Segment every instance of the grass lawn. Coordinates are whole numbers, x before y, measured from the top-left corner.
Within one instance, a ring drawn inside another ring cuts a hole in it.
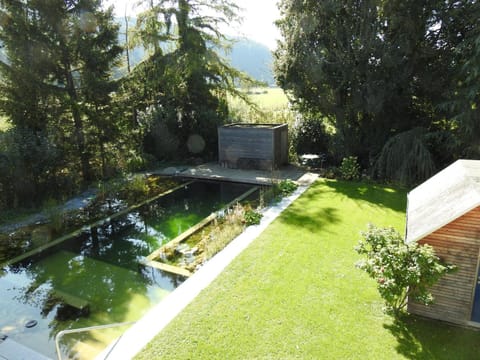
[[[288,100],[282,88],[265,88],[263,89],[259,89],[258,93],[253,93],[250,97],[253,101],[259,105],[261,109],[268,110],[272,110],[281,109],[285,108],[288,104]]]
[[[406,192],[371,185],[321,180],[316,183],[278,218],[206,289],[138,355],[139,359],[412,359],[476,359],[480,353],[480,331],[473,331],[408,315],[399,322],[382,313],[382,302],[376,290],[375,283],[353,265],[359,258],[353,249],[360,237],[359,232],[366,229],[366,223],[372,222],[379,226],[391,225],[403,232]]]
[[[277,88],[256,88],[249,90],[253,93],[249,96],[252,102],[257,104],[262,111],[271,111],[280,110],[286,108],[288,104],[288,100],[282,88],[275,87]],[[245,105],[238,99],[230,99],[230,105],[234,109],[239,109],[241,110],[245,108]]]

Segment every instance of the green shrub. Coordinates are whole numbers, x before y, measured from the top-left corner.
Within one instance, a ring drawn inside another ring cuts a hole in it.
[[[420,128],[414,128],[391,137],[385,144],[376,161],[373,168],[373,174],[377,179],[392,181],[405,185],[410,185],[417,184],[432,176],[435,172],[436,168],[434,159],[428,146],[427,141],[429,134],[426,129]],[[445,142],[445,148],[441,148],[446,152],[451,152],[452,146]],[[430,132],[430,139],[433,140],[432,134]]]
[[[329,136],[327,132],[323,121],[316,118],[305,118],[298,125],[294,127],[291,135],[292,145],[297,154],[314,154],[327,153],[328,151]]]
[[[288,179],[287,180],[283,180],[278,183],[278,189],[281,195],[283,196],[287,196],[293,193],[298,187],[298,185],[292,181]]]
[[[407,304],[407,298],[425,304],[433,303],[433,297],[428,288],[434,284],[445,274],[455,270],[455,266],[443,264],[435,254],[433,248],[428,245],[419,245],[415,243],[406,244],[401,236],[394,228],[378,228],[370,224],[367,231],[362,233],[363,238],[355,248],[358,253],[367,256],[365,260],[357,262],[356,266],[364,271],[377,282],[377,288],[386,305],[386,311],[398,316]]]
[[[321,173],[323,177],[324,177],[328,179],[336,179],[339,172],[338,168],[333,166],[331,166],[327,168]]]
[[[272,185],[268,187],[262,188],[260,192],[260,196],[259,207],[261,208],[268,204],[275,203],[281,200],[281,198],[289,195],[293,193],[298,187],[296,183],[288,179],[276,183],[272,181]]]
[[[253,210],[250,209],[245,211],[244,216],[245,224],[248,226],[252,225],[256,225],[260,224],[261,219],[263,216],[262,214],[254,210]]]
[[[360,167],[358,163],[357,157],[351,156],[343,158],[342,162],[339,168],[340,175],[342,179],[349,180],[358,180],[360,177]]]
[[[142,156],[133,150],[131,150],[126,154],[125,158],[126,164],[126,170],[130,173],[137,172],[145,169],[147,162],[146,158]]]

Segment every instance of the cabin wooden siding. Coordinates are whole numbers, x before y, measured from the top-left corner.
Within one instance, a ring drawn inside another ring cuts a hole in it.
[[[218,128],[219,162],[222,166],[233,168],[272,170],[288,162],[288,127],[285,123],[284,125],[272,125],[272,127],[257,127],[249,125],[242,127],[241,125],[231,126],[223,126]]]
[[[453,273],[445,275],[441,280],[430,289],[434,298],[434,304],[427,306],[409,301],[408,306],[408,311],[419,315],[465,325],[470,321],[479,260],[480,244],[480,207],[477,207],[438,230],[418,241],[419,244],[429,244],[434,248],[436,255],[446,262],[457,266],[458,270]]]

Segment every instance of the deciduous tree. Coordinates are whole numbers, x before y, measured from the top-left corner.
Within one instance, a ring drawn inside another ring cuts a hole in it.
[[[300,111],[306,114],[317,113],[317,118],[329,121],[334,127],[335,144],[340,144],[334,151],[339,159],[346,155],[357,155],[363,167],[372,166],[388,139],[403,133],[396,141],[408,140],[408,132],[418,127],[425,130],[424,148],[429,154],[415,160],[423,168],[440,168],[458,155],[456,140],[467,141],[468,135],[477,133],[478,73],[475,52],[479,29],[478,17],[480,4],[475,0],[454,1],[374,0],[361,1],[353,0],[340,1],[284,0],[280,3],[282,18],[277,22],[283,36],[275,55],[275,71],[278,83],[287,91]],[[433,159],[433,165],[425,163],[426,159]],[[444,149],[447,141],[449,150]]]

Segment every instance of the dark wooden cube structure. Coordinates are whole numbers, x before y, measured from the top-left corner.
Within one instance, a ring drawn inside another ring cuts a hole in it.
[[[288,163],[288,124],[257,124],[235,123],[233,124],[225,125],[218,128],[219,162],[221,166],[229,168],[267,170],[274,170]]]

